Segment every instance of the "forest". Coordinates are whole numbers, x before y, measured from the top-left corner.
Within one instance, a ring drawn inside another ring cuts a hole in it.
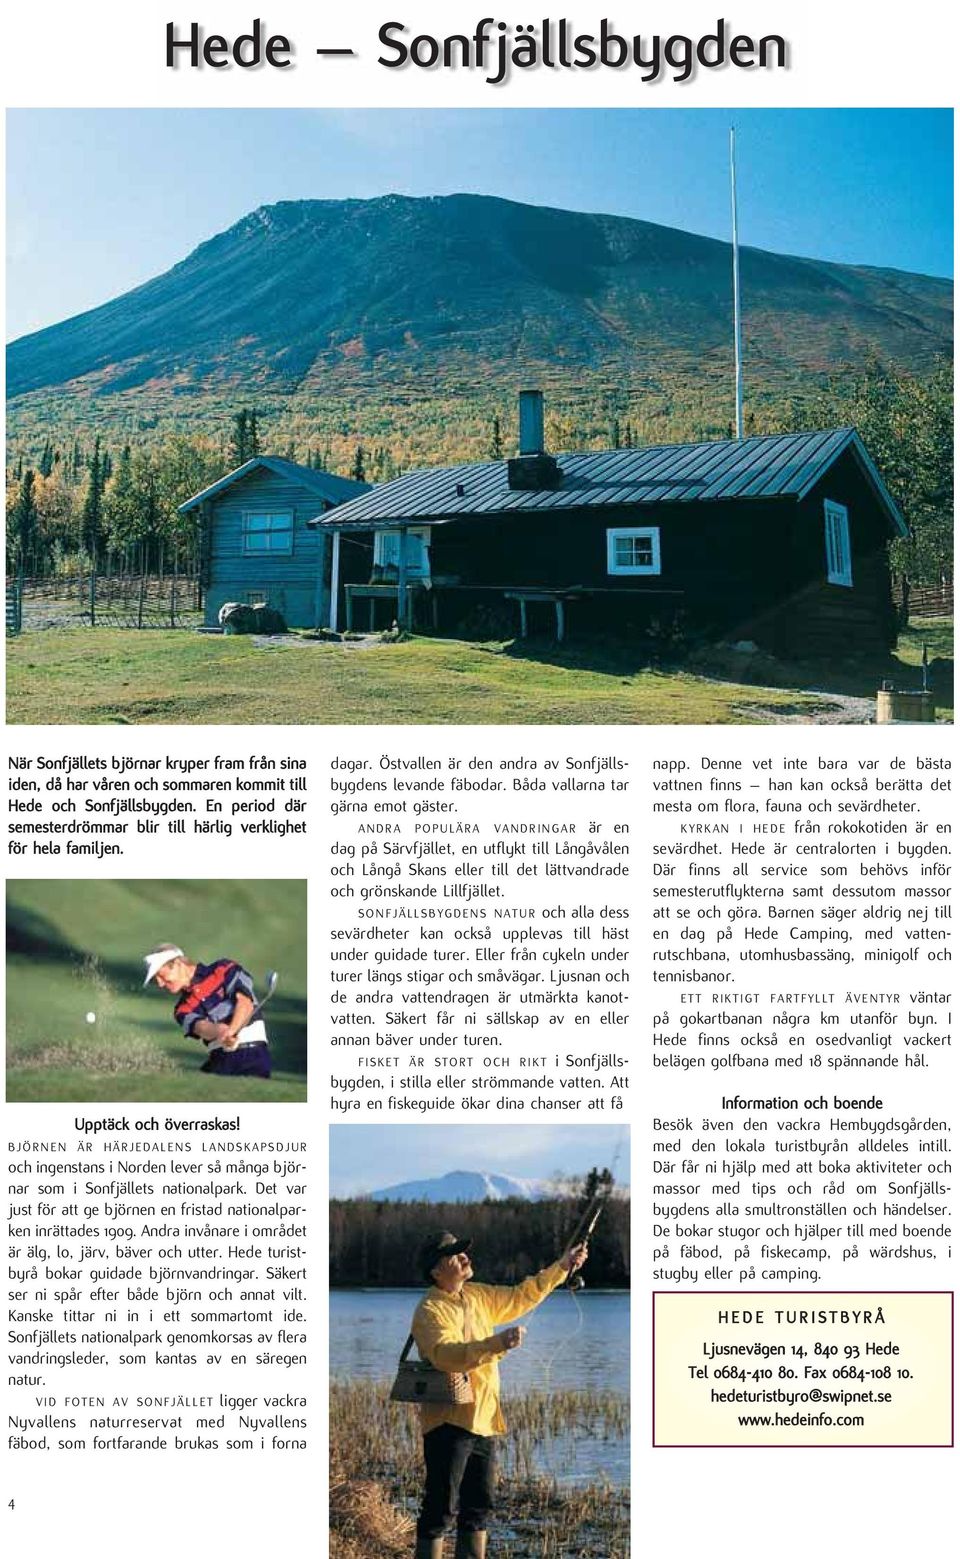
[[[61,417],[44,418],[44,399],[33,396],[12,422],[7,475],[7,570],[30,575],[65,572],[111,559],[118,568],[163,571],[165,559],[186,570],[196,559],[198,541],[194,519],[176,514],[182,501],[257,453],[281,455],[308,466],[376,483],[421,466],[501,458],[512,453],[515,410],[511,399],[475,391],[460,398],[441,395],[345,407],[343,402],[288,405],[280,399],[253,405],[207,407],[194,432],[183,433],[183,419],[138,417],[134,426],[90,416],[66,435]],[[953,401],[951,364],[941,358],[928,374],[897,371],[874,359],[859,373],[824,376],[805,397],[764,395],[747,414],[746,434],[788,432],[855,425],[910,525],[911,539],[892,542],[894,572],[920,586],[952,578]],[[577,400],[549,393],[547,446],[555,451],[628,447],[733,436],[710,389],[699,384],[666,396],[634,387],[587,388]]]
[[[331,1200],[329,1212],[330,1285],[337,1288],[421,1286],[416,1254],[428,1235],[445,1228],[474,1240],[472,1258],[478,1281],[513,1284],[555,1261],[570,1240],[603,1177],[592,1172],[578,1195],[555,1196],[535,1201],[515,1199],[465,1204],[375,1201],[368,1199]],[[629,1288],[630,1254],[630,1199],[618,1192],[607,1199],[590,1243],[590,1257],[583,1274],[590,1287]]]

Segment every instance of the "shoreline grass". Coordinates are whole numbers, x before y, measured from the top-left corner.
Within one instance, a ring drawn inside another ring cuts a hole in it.
[[[516,1559],[584,1559],[602,1553],[606,1559],[625,1559],[629,1552],[629,1490],[604,1478],[574,1483],[537,1471],[538,1451],[547,1439],[576,1430],[593,1438],[623,1444],[629,1430],[629,1404],[617,1393],[583,1390],[550,1392],[530,1391],[504,1401],[508,1432],[504,1439],[497,1509],[491,1541]],[[422,1455],[418,1413],[414,1408],[388,1401],[389,1383],[355,1379],[330,1383],[331,1496],[331,1559],[374,1559],[411,1552],[414,1519],[422,1482]]]

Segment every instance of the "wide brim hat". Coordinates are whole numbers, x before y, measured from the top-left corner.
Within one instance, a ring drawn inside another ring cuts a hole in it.
[[[146,971],[143,986],[145,987],[151,984],[159,970],[171,961],[185,956],[181,948],[174,946],[167,946],[155,949],[143,957]]]
[[[439,1261],[447,1257],[467,1252],[472,1248],[473,1239],[459,1239],[451,1231],[437,1231],[423,1243],[418,1254],[418,1265],[425,1281],[430,1281],[433,1270]]]

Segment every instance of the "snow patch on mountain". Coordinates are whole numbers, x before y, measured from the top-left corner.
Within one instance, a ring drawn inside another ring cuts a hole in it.
[[[551,1194],[546,1183],[480,1171],[458,1170],[433,1178],[407,1181],[372,1191],[369,1199],[376,1201],[445,1203],[468,1203],[489,1200],[499,1201],[514,1198],[533,1202]]]

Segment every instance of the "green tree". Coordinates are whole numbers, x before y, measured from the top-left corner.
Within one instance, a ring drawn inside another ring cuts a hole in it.
[[[148,567],[152,558],[156,555],[161,531],[158,485],[155,462],[149,451],[141,451],[133,458],[131,478],[136,497],[135,508],[135,528],[131,538],[140,545],[141,567]]]
[[[489,458],[497,462],[503,458],[503,445],[500,416],[495,413],[492,419],[489,452]]]
[[[232,469],[238,468],[251,458],[249,451],[249,415],[247,409],[243,408],[234,415],[233,429],[228,458]]]
[[[62,560],[76,556],[80,547],[80,517],[81,501],[78,489],[60,463],[47,478],[38,477],[35,492],[38,514],[38,552],[45,561]]]
[[[821,425],[848,424],[855,426],[909,526],[910,537],[896,540],[890,549],[893,568],[916,584],[934,584],[953,576],[953,389],[951,364],[940,359],[932,374],[923,377],[899,372],[874,360],[853,384],[834,380],[820,400]]]
[[[111,546],[117,550],[122,550],[142,540],[142,496],[135,482],[131,447],[128,443],[122,449],[113,478],[105,495],[104,510],[105,529]]]
[[[95,440],[93,454],[88,465],[88,477],[81,518],[82,544],[92,564],[95,564],[100,546],[103,524],[103,504],[104,482],[99,435]]]
[[[358,445],[356,448],[351,469],[351,475],[354,481],[363,482],[366,480],[365,463],[365,453],[363,445]]]
[[[231,436],[228,452],[228,459],[233,470],[260,454],[260,438],[257,409],[244,407],[234,414]]]
[[[333,1286],[388,1286],[416,1284],[418,1278],[411,1254],[417,1248],[425,1222],[463,1224],[465,1219],[482,1257],[484,1279],[512,1284],[556,1259],[573,1234],[581,1214],[577,1196],[565,1195],[531,1202],[515,1200],[454,1205],[374,1202],[366,1199],[330,1202],[330,1281]],[[629,1201],[626,1197],[614,1196],[607,1202],[590,1243],[589,1282],[596,1286],[629,1286]]]
[[[14,543],[15,561],[18,567],[25,568],[30,551],[36,535],[38,514],[35,492],[35,472],[29,468],[24,471],[10,514],[10,533]]]
[[[221,473],[215,448],[209,444],[182,434],[175,434],[167,439],[156,451],[153,463],[156,486],[157,522],[159,534],[167,541],[191,553],[197,542],[196,514],[179,515],[177,511],[180,504],[215,481]]]

